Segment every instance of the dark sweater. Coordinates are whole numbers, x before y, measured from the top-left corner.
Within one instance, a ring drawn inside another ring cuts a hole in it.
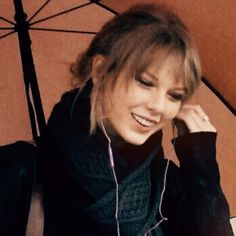
[[[61,101],[54,108],[48,123],[46,135],[43,139],[41,148],[43,155],[41,166],[41,174],[44,193],[45,221],[44,236],[65,236],[82,235],[86,236],[111,235],[116,235],[115,207],[115,184],[108,158],[108,142],[100,129],[93,135],[89,135],[89,100],[90,88],[86,87],[81,93],[72,108],[78,90],[67,93],[63,96]],[[163,215],[169,219],[162,224],[148,235],[161,236],[229,236],[233,235],[229,222],[229,212],[228,205],[220,187],[219,173],[215,157],[215,147],[216,133],[202,132],[185,135],[176,139],[175,144],[176,153],[180,161],[180,168],[170,161],[167,179],[167,186],[162,207]],[[137,146],[129,144],[121,150],[114,147],[115,168],[119,183],[119,217],[121,236],[143,236],[145,232],[160,220],[159,208],[161,192],[163,188],[164,174],[167,161],[164,157],[161,144],[162,132],[160,131],[150,137],[143,145]]]

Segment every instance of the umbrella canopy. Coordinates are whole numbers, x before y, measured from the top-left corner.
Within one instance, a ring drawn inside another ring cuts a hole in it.
[[[223,3],[212,5],[209,0],[200,3],[200,0],[188,0],[176,1],[165,0],[159,1],[171,6],[186,23],[196,38],[203,64],[204,76],[211,85],[220,95],[231,110],[229,110],[205,84],[201,85],[199,91],[193,99],[194,103],[200,103],[206,111],[219,132],[218,139],[218,160],[220,167],[223,188],[229,201],[232,215],[236,215],[236,175],[232,174],[236,167],[236,160],[234,156],[236,152],[236,147],[232,144],[236,138],[236,132],[235,117],[232,112],[236,106],[235,90],[236,86],[234,77],[236,73],[236,36],[232,33],[235,28],[236,16],[232,13],[236,12],[236,4],[234,0],[228,0]],[[59,100],[62,93],[72,88],[69,70],[70,63],[74,61],[77,56],[88,44],[104,22],[111,18],[116,13],[105,8],[108,7],[119,12],[140,1],[115,1],[109,0],[97,1],[73,0],[47,1],[22,1],[24,11],[27,15],[30,26],[29,36],[31,40],[32,58],[34,62],[35,73],[42,102],[42,107],[47,120],[54,104]],[[0,51],[0,77],[1,81],[0,108],[1,115],[0,132],[0,143],[5,144],[21,139],[32,140],[29,115],[27,108],[27,99],[23,77],[22,60],[19,50],[18,35],[13,30],[15,22],[14,18],[15,12],[14,1],[1,1],[0,6]],[[166,152],[171,158],[175,158],[168,145],[171,135],[167,131],[165,137]],[[29,92],[30,102],[33,94]]]

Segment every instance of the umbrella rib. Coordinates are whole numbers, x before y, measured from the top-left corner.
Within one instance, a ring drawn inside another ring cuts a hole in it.
[[[1,16],[0,15],[0,19],[13,25],[15,25],[15,23]]]
[[[227,102],[225,98],[221,95],[219,91],[214,88],[208,81],[207,79],[203,77],[202,80],[205,85],[218,97],[231,112],[235,115],[236,115],[236,111],[234,107],[233,109],[233,106],[230,105],[229,102]]]
[[[28,22],[29,22],[39,14],[46,6],[51,0],[47,0],[33,15],[29,18]]]
[[[91,4],[91,2],[87,3],[71,8],[61,12],[59,12],[55,14],[39,20],[35,21],[29,24],[31,25],[29,26],[45,21],[56,17],[70,12],[78,9]]]
[[[116,15],[120,14],[119,13],[111,8],[103,4],[98,1],[93,1],[91,0],[91,2],[99,6],[112,13]]]
[[[0,27],[0,30],[14,30],[16,28],[12,27]]]
[[[87,31],[70,30],[62,29],[57,29],[43,28],[39,28],[31,27],[28,29],[32,30],[45,31],[58,32],[69,33],[73,33],[88,34],[97,34],[97,32]]]
[[[15,30],[14,30],[10,32],[1,36],[0,35],[0,39],[2,39],[16,32]]]

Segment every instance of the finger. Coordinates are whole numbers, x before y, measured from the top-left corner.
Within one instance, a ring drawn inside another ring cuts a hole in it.
[[[198,122],[196,122],[196,116],[197,116],[195,112],[190,108],[183,108],[179,113],[177,117],[177,118],[182,120],[183,121],[184,121],[187,126],[189,130],[189,132],[196,132],[201,131],[201,127],[198,124]]]
[[[177,117],[185,122],[189,130],[189,132],[193,132],[206,131],[216,132],[216,131],[215,127],[211,124],[208,117],[201,107],[198,105],[186,105],[182,107],[177,116]]]
[[[186,105],[185,108],[187,109],[191,109],[195,111],[196,113],[197,114],[198,114],[203,121],[209,121],[209,117],[208,116],[204,111],[200,105]]]
[[[207,116],[205,115],[201,115],[201,116],[194,111],[192,114],[192,119],[195,127],[199,128],[197,129],[193,132],[202,131],[207,131],[211,130],[211,125],[208,118],[207,120],[204,116]]]
[[[202,130],[207,131],[211,131],[216,132],[216,131],[215,127],[211,124],[209,117],[205,112],[200,105],[192,105],[194,106],[190,106],[194,111],[197,115],[197,117],[195,117],[195,119],[198,125]]]

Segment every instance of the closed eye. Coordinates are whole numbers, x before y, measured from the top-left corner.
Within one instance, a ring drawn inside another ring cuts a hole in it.
[[[169,96],[172,101],[183,101],[185,97],[185,94],[179,93],[170,93]]]
[[[138,75],[136,75],[135,78],[135,80],[139,82],[142,86],[149,88],[149,87],[153,87],[154,85],[152,81],[150,81],[150,80]]]

